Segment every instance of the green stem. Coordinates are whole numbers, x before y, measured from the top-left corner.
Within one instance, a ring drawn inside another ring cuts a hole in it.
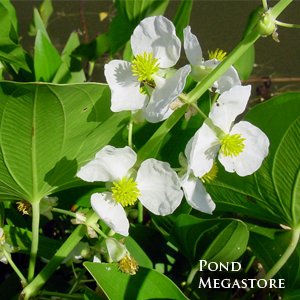
[[[131,149],[132,147],[132,143],[133,127],[133,121],[132,116],[130,119],[128,131],[128,145]]]
[[[300,28],[300,25],[295,24],[291,24],[282,22],[276,20],[275,23],[280,26],[288,28]]]
[[[85,235],[86,233],[86,225],[78,225],[71,235],[68,238],[65,242],[59,249],[54,256],[47,264],[42,270],[33,280],[29,285],[25,287],[22,293],[24,294],[24,300],[28,300],[31,297],[35,296],[42,287],[56,270],[57,268],[62,262],[65,258],[72,250]]]
[[[283,0],[279,1],[274,7],[273,6],[270,12],[270,14],[275,20],[280,14],[293,0]]]
[[[43,291],[40,295],[43,296],[52,296],[64,298],[77,299],[84,299],[84,296],[81,294],[75,294],[69,295],[71,294],[66,294],[54,292]]]
[[[4,246],[2,249],[3,253],[6,258],[8,262],[20,279],[21,281],[22,287],[26,286],[27,285],[27,281],[24,276],[19,269],[15,264],[12,259],[10,253],[7,252],[4,248]]]
[[[209,118],[202,112],[202,111],[198,106],[196,103],[192,103],[191,106],[195,108],[197,111],[205,120]]]
[[[224,61],[220,64],[198,85],[190,92],[187,95],[189,99],[189,103],[193,103],[197,101],[212,85],[221,75],[225,73],[230,66],[232,66],[241,55],[244,54],[247,49],[255,43],[255,42],[260,36],[256,28],[248,34],[227,57]]]
[[[265,12],[269,9],[268,8],[267,0],[262,0],[262,4]]]
[[[139,151],[138,154],[138,158],[136,163],[136,167],[139,167],[141,163],[145,160],[150,157],[150,154],[152,151],[160,142],[171,129],[179,120],[182,117],[186,110],[186,105],[185,105],[180,108],[176,110],[172,114],[157,130],[147,142]]]
[[[141,202],[139,200],[138,205],[138,222],[139,224],[143,224],[143,206]]]
[[[250,269],[252,264],[256,257],[257,256],[252,256],[248,264],[245,269],[245,273],[247,274],[249,270]]]
[[[269,271],[264,277],[263,279],[268,280],[269,280],[274,277],[287,261],[293,253],[298,243],[300,235],[300,225],[292,230],[292,237],[291,241],[289,245],[284,253],[276,263]],[[255,293],[259,288],[257,285],[247,293],[241,298],[241,300],[245,300],[247,299]]]
[[[35,271],[35,267],[37,255],[39,239],[39,231],[40,211],[40,202],[38,201],[30,204],[32,204],[32,239],[30,255],[29,263],[28,276],[28,281],[29,283],[33,280]]]
[[[82,215],[72,212],[66,210],[53,207],[52,210],[54,212],[67,215],[74,217],[76,219],[78,219],[84,222],[86,221],[86,218]]]
[[[184,294],[187,296],[189,296],[192,290],[191,287],[191,285],[195,276],[199,270],[200,269],[193,267],[187,279],[186,283],[185,290]]]

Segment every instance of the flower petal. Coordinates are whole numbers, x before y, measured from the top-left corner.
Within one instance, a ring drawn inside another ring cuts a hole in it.
[[[122,179],[127,173],[130,168],[132,168],[136,161],[137,157],[136,153],[129,147],[127,146],[124,148],[116,148],[112,146],[108,145],[101,150],[96,154],[94,159],[82,167],[77,174],[78,177],[84,180],[90,182],[99,181],[108,182],[106,181],[113,182]]]
[[[202,64],[202,51],[199,43],[197,37],[193,34],[191,32],[191,28],[192,27],[188,26],[183,30],[184,36],[184,49],[187,57],[191,65],[194,66],[200,64]]]
[[[245,109],[250,96],[251,90],[251,85],[245,86],[240,86],[238,85],[233,87],[229,90],[220,95],[216,103],[213,104],[209,117],[216,126],[223,130],[226,134],[229,133],[233,122],[239,114],[241,114]]]
[[[220,148],[220,144],[219,140],[216,136],[212,129],[205,123],[203,124],[194,136],[194,142],[193,140],[192,150],[190,154],[190,166],[195,176],[200,178],[210,171],[213,165],[213,162]]]
[[[129,110],[135,110],[143,108],[146,105],[148,98],[146,95],[140,93],[140,83],[137,79],[137,76],[132,75],[131,63],[125,61],[119,60],[113,60],[105,65],[104,72],[107,82],[111,90],[111,109],[113,112],[117,112]]]
[[[240,81],[238,73],[234,67],[232,65],[227,71],[216,80],[212,86],[216,88],[216,92],[220,94],[224,93],[224,92],[229,90],[233,87],[237,85],[241,85],[241,81]]]
[[[208,193],[207,193],[202,181],[195,177],[190,177],[182,182],[181,184],[183,188],[185,196],[186,199],[189,205],[195,209],[205,213],[212,214],[212,213],[216,206],[215,204]]]
[[[223,165],[228,172],[236,172],[240,176],[245,176],[249,175],[253,173],[259,169],[265,157],[268,155],[269,141],[268,137],[258,128],[250,123],[245,121],[242,121],[233,126],[230,134],[241,134],[241,138],[245,138],[244,143],[245,147],[243,151],[238,156],[230,157],[224,157],[221,152],[219,156],[219,160]]]
[[[169,164],[165,162],[158,161],[154,159],[148,159],[142,163],[138,171],[136,180],[138,184],[138,188],[140,191],[141,195],[139,199],[144,206],[153,213],[155,214],[164,216],[173,213],[175,209],[179,206],[183,196],[180,186],[180,181],[175,171],[171,168]]]
[[[103,221],[105,223],[114,231],[124,236],[129,236],[129,222],[126,215],[124,209],[121,204],[115,202],[112,198],[112,193],[108,192],[103,193],[98,193],[92,194],[91,199],[91,204],[93,209],[99,216]]]
[[[168,68],[175,65],[178,60],[180,56],[181,44],[180,39],[176,35],[176,31],[174,26],[172,22],[163,16],[159,15],[160,16],[149,17],[144,19],[140,23],[135,29],[131,38],[131,45],[134,56],[137,56],[138,54],[149,53],[153,53],[153,58],[159,58],[159,68]]]
[[[147,121],[154,123],[167,119],[174,111],[170,108],[170,105],[181,93],[185,86],[187,76],[188,76],[192,68],[188,65],[187,65],[177,70],[175,74],[167,79],[161,77],[155,76],[156,87],[153,91],[151,98],[148,105],[145,110],[145,117]]]

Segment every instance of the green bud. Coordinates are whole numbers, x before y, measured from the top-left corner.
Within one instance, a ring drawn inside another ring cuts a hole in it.
[[[84,248],[81,252],[81,257],[87,260],[92,257],[92,255],[95,253],[89,248],[91,247],[88,247]]]
[[[257,27],[258,31],[262,37],[270,35],[275,31],[276,27],[274,20],[268,15],[270,14],[264,14],[262,18],[258,21]]]

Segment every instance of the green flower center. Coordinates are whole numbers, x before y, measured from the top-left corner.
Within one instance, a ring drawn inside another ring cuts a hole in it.
[[[132,62],[132,67],[131,65],[133,76],[138,76],[138,81],[143,81],[151,86],[152,83],[152,86],[154,82],[151,76],[160,69],[157,67],[159,66],[158,59],[154,58],[151,57],[153,57],[153,53],[148,53],[148,55],[145,51],[143,54],[138,54]]]
[[[218,169],[216,162],[214,160],[213,165],[210,171],[208,172],[202,177],[199,179],[204,183],[209,183],[215,179],[217,177]]]
[[[112,192],[112,196],[114,200],[118,203],[119,203],[124,207],[129,205],[133,205],[137,200],[140,195],[141,195],[139,190],[137,187],[137,182],[133,182],[131,177],[128,181],[124,176],[123,179],[113,183],[114,186],[111,188]]]
[[[227,134],[224,138],[225,139],[220,140],[220,141],[222,145],[220,149],[219,153],[223,152],[223,155],[225,156],[234,157],[232,156],[237,156],[242,152],[245,146],[243,142],[246,139],[242,138],[241,139],[241,134],[235,134],[231,135]]]
[[[211,51],[208,51],[209,56],[209,60],[214,59],[214,58],[220,61],[222,61],[226,58],[227,52],[225,52],[222,50],[216,49],[215,52]]]

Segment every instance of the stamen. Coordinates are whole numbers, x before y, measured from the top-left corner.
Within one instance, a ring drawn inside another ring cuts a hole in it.
[[[245,146],[243,142],[245,139],[246,138],[241,138],[241,134],[235,134],[231,135],[227,134],[224,138],[225,139],[220,140],[220,141],[222,145],[220,149],[219,153],[223,153],[224,156],[230,156],[228,157],[238,156],[244,150]]]
[[[132,275],[135,275],[138,270],[138,264],[134,258],[129,255],[125,255],[125,257],[124,258],[120,260],[119,265],[119,269],[124,273]]]
[[[113,192],[112,196],[114,200],[118,203],[119,203],[124,207],[129,205],[133,205],[137,200],[140,195],[141,195],[136,182],[132,182],[132,178],[131,178],[127,180],[124,176],[123,179],[118,181],[118,183],[114,182],[113,185],[115,186],[111,188],[112,192]]]
[[[153,55],[153,53],[148,53],[148,54],[145,52],[142,54],[137,55],[135,59],[132,62],[132,67],[131,65],[133,76],[139,76],[137,81],[145,81],[146,85],[148,82],[153,84],[154,82],[151,76],[160,69],[157,67],[159,66],[158,59],[154,58],[155,59],[152,59]]]
[[[217,60],[222,61],[226,58],[227,52],[222,51],[224,50],[219,50],[219,48],[218,48],[214,51],[216,52],[210,51],[208,51],[209,56],[209,60],[216,58]]]
[[[22,212],[23,215],[31,215],[32,210],[31,205],[28,201],[22,200],[16,203],[18,204],[17,209],[21,212]]]
[[[217,177],[218,169],[216,162],[214,160],[213,165],[210,171],[208,172],[202,177],[199,179],[204,183],[210,183],[212,181]]]

